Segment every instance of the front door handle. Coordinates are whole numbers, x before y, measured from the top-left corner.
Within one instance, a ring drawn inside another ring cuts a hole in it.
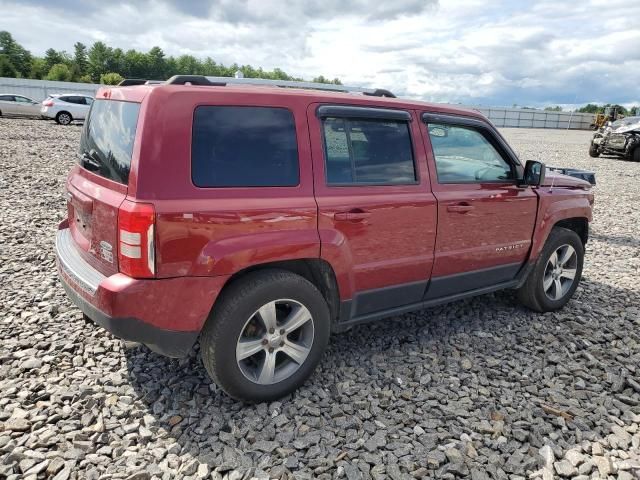
[[[455,213],[466,213],[473,210],[474,208],[473,206],[467,203],[461,203],[457,204],[449,205],[447,207],[447,211]]]
[[[334,214],[334,219],[341,221],[357,221],[365,219],[371,216],[371,213],[360,209],[353,209],[347,212],[338,212]]]

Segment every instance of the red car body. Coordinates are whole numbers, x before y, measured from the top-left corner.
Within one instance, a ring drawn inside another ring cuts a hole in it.
[[[550,176],[540,187],[522,187],[517,181],[458,184],[439,184],[425,115],[456,116],[487,126],[509,154],[519,174],[523,169],[500,135],[480,113],[454,107],[396,99],[307,90],[235,86],[152,85],[99,89],[96,99],[140,103],[128,183],[123,184],[102,177],[77,164],[67,178],[68,218],[59,227],[57,246],[59,273],[70,298],[92,319],[122,337],[142,342],[168,356],[182,356],[190,350],[225,285],[233,278],[261,267],[277,265],[313,278],[330,305],[335,331],[362,322],[468,296],[520,285],[539,254],[552,227],[559,224],[577,231],[586,243],[593,199],[588,183],[562,175]],[[202,105],[231,106],[274,106],[288,109],[294,116],[299,160],[299,185],[290,187],[199,188],[192,182],[191,149],[194,110]],[[326,179],[321,122],[315,112],[323,104],[407,111],[417,178],[411,185],[330,186]],[[155,270],[147,279],[122,273],[119,249],[127,247],[117,237],[122,210],[135,209],[138,204],[147,205],[151,216]]]

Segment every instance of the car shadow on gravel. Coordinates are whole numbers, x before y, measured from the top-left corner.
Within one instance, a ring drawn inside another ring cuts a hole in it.
[[[401,412],[434,397],[430,390],[438,390],[442,404],[458,398],[461,384],[485,389],[484,396],[447,413],[425,411],[426,433],[441,435],[442,429],[457,434],[471,431],[469,420],[478,423],[491,418],[492,413],[504,407],[505,396],[511,397],[514,391],[524,394],[526,409],[514,405],[504,423],[516,422],[523,428],[536,414],[544,418],[545,429],[528,438],[532,447],[539,448],[543,443],[543,436],[554,432],[569,445],[601,435],[610,421],[599,413],[591,413],[611,395],[635,395],[625,388],[623,370],[634,371],[630,363],[640,353],[634,350],[627,360],[617,350],[609,351],[609,344],[627,338],[638,344],[638,334],[631,331],[639,313],[624,314],[626,305],[640,305],[640,294],[636,291],[616,287],[584,278],[572,301],[566,308],[556,313],[536,314],[519,305],[513,291],[503,291],[360,326],[342,334],[332,336],[328,351],[315,374],[295,393],[271,404],[247,404],[230,399],[211,382],[196,351],[187,359],[175,360],[160,356],[142,346],[124,349],[131,384],[158,427],[162,427],[178,444],[201,462],[238,468],[255,466],[267,451],[276,457],[275,447],[292,447],[283,443],[285,438],[292,442],[302,428],[336,432],[343,430],[337,410],[359,416],[358,409],[374,398],[392,394],[394,411]],[[539,406],[546,402],[557,406],[565,398],[567,404],[558,406],[559,410],[568,409],[579,418],[580,437],[576,437],[557,416],[543,412]],[[346,439],[328,449],[352,449]],[[275,433],[289,428],[294,432],[291,437],[280,437]],[[373,409],[364,418],[384,420]],[[583,385],[585,376],[596,385],[592,391]],[[575,368],[580,372],[577,382],[568,369]],[[493,379],[475,384],[477,377]],[[254,449],[255,440],[266,440]]]
[[[596,233],[591,233],[590,236],[591,239],[600,241],[619,246],[630,246],[635,247],[640,246],[640,238],[627,235],[616,235]]]

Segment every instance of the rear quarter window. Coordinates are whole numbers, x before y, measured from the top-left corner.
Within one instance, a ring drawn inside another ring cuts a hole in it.
[[[197,187],[263,187],[296,186],[299,182],[299,169],[296,133],[293,113],[284,108],[237,106],[200,106],[195,108],[192,139],[192,180]]]

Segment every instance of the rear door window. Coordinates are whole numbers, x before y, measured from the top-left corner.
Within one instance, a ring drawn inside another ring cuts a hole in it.
[[[195,108],[192,139],[192,180],[197,187],[262,187],[295,186],[299,184],[299,171],[296,132],[293,114],[286,108],[237,106],[200,106]]]
[[[79,150],[80,162],[85,168],[101,176],[120,183],[127,184],[128,182],[140,104],[129,102],[109,100],[96,100],[92,106],[87,120],[84,126]]]
[[[15,101],[15,97],[11,95],[0,95],[0,101]]]
[[[416,173],[408,122],[382,119],[340,118],[327,117],[323,121],[327,181],[329,185],[348,185],[352,184],[381,185],[416,184]]]

